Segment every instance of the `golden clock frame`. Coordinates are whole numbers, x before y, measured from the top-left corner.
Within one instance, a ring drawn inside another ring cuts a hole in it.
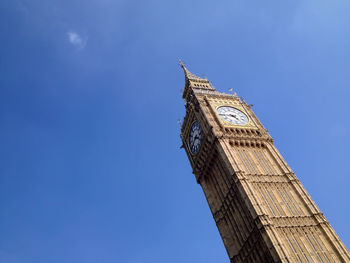
[[[243,128],[258,129],[257,125],[256,124],[251,117],[249,113],[244,106],[243,106],[238,97],[236,97],[235,100],[231,100],[216,98],[207,98],[207,100],[215,116],[218,121],[223,127],[236,128]],[[224,107],[222,106],[232,107],[242,112],[246,115],[248,119],[248,123],[243,125],[236,125],[228,122],[224,120],[218,115],[217,110],[220,107]]]

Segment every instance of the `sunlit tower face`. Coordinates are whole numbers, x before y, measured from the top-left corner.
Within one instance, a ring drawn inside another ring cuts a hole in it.
[[[181,130],[182,141],[197,181],[201,185],[231,262],[246,262],[257,263],[280,262],[350,262],[349,252],[274,145],[272,138],[256,116],[249,105],[235,95],[218,92],[207,79],[198,77],[188,71],[182,63],[186,81],[183,97],[186,103],[186,114]]]

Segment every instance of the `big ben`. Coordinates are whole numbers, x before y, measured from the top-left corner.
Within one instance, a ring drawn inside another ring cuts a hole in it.
[[[218,92],[211,84],[208,79],[199,77],[189,72],[184,64],[180,62],[185,74],[185,86],[183,94],[186,109],[186,113],[181,130],[182,141],[197,181],[202,188],[231,262],[259,262],[263,263],[272,262],[284,262],[317,263],[350,262],[350,254],[329,223],[274,145],[272,138],[252,110],[251,106],[235,94],[229,94]]]

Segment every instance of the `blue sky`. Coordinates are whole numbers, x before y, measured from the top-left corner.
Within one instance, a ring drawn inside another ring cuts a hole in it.
[[[249,103],[275,140],[276,145],[346,245],[350,247],[350,230],[348,226],[350,213],[349,125],[350,3],[344,0],[276,1],[183,1],[141,1],[95,0],[81,1],[5,0],[0,2],[0,124],[0,212],[0,263],[95,262],[151,263],[194,262],[229,262],[201,189],[196,183],[184,151],[180,149],[179,126],[177,122],[185,114],[180,92],[184,85],[184,75],[177,62],[181,57],[192,72],[198,75],[205,74],[219,91],[226,92],[232,88]]]

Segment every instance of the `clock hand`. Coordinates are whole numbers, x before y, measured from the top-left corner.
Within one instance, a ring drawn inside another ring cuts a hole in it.
[[[239,120],[236,115],[232,114],[229,114],[229,116],[231,116],[238,120]]]
[[[229,113],[219,113],[220,116],[229,116],[233,117],[238,120],[238,117],[237,119],[236,115]]]

